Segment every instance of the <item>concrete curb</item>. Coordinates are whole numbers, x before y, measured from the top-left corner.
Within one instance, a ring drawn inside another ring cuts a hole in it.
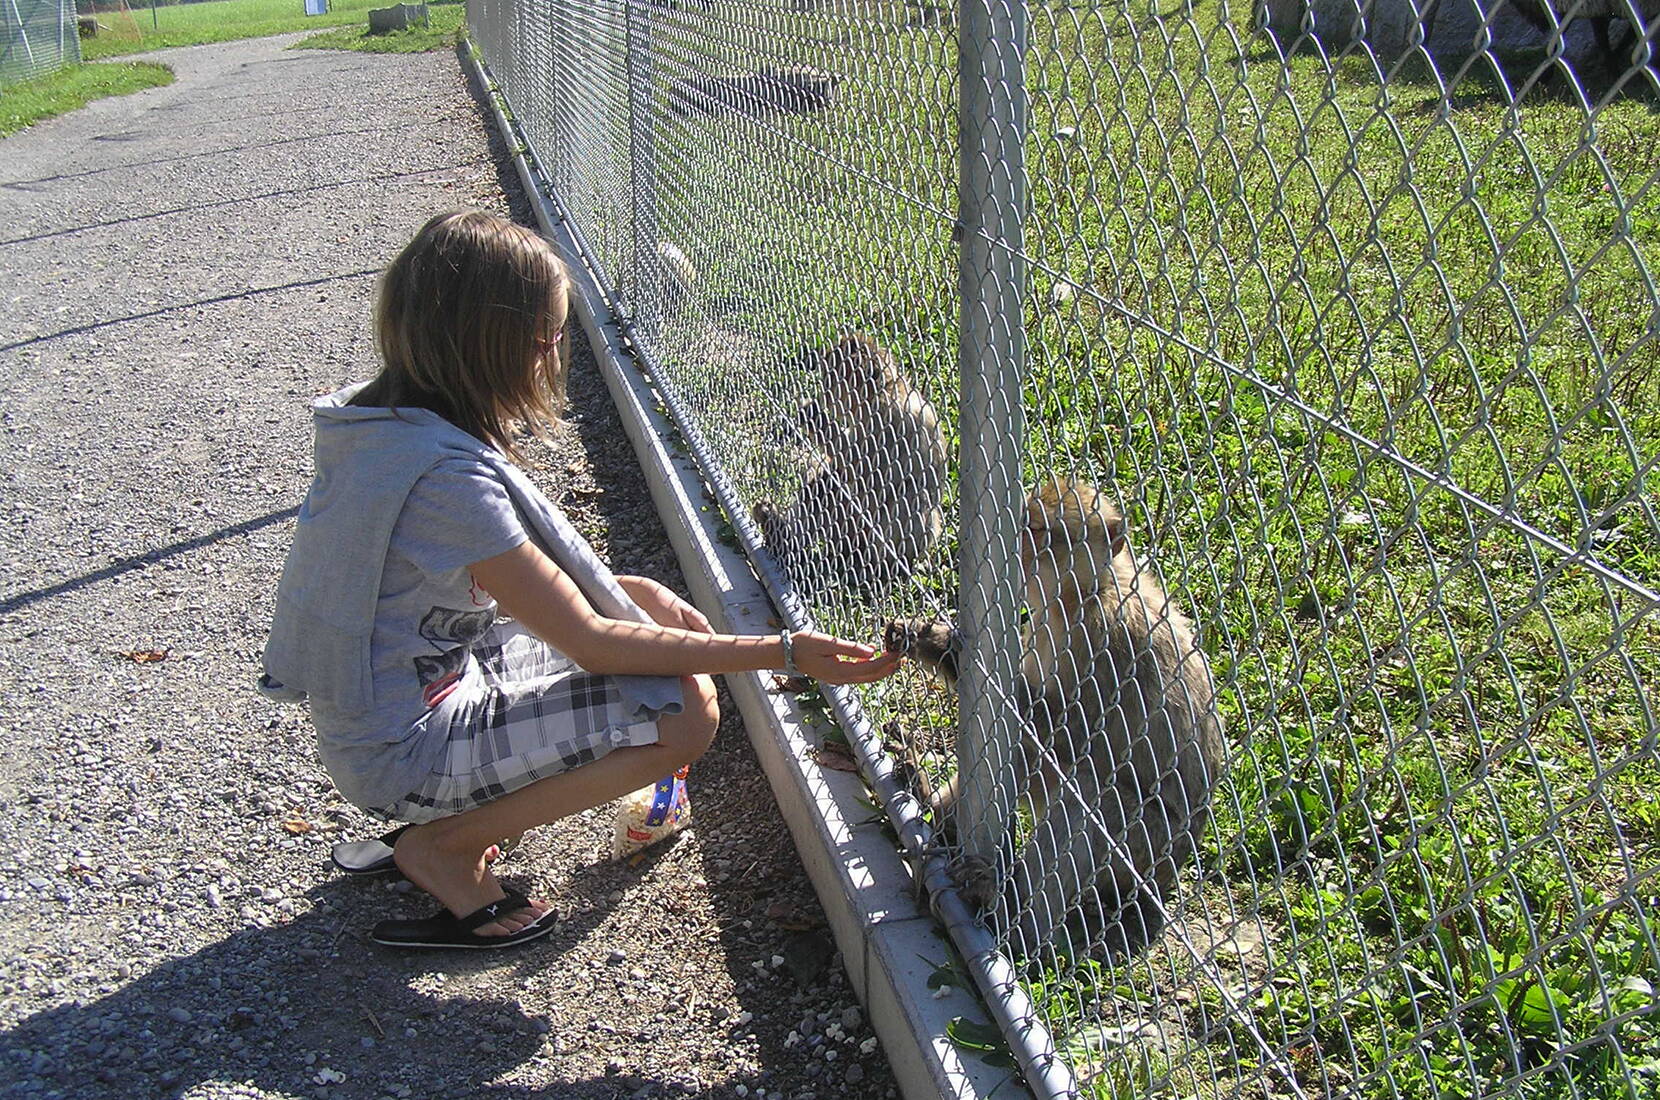
[[[907,1100],[989,1097],[995,1091],[1024,1090],[1018,1072],[966,1058],[946,1036],[946,1026],[957,1016],[984,1019],[986,1008],[962,988],[939,997],[926,984],[931,971],[952,957],[951,947],[917,895],[909,869],[873,814],[864,782],[855,775],[820,767],[812,755],[820,740],[788,694],[772,692],[770,675],[753,673],[725,677],[804,864],[827,915],[850,978]],[[695,603],[722,633],[773,634],[777,619],[770,598],[743,555],[717,538],[720,509],[711,503],[693,458],[668,446],[675,433],[649,384],[636,367],[604,296],[592,279],[578,242],[534,167],[516,150],[513,161],[543,232],[569,261],[578,289],[572,300],[635,450]],[[469,66],[510,149],[521,150],[520,136],[503,113],[479,59],[468,55]]]

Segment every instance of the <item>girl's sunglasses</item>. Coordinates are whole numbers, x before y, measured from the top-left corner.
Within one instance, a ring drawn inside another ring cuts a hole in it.
[[[545,357],[557,352],[564,334],[564,328],[559,328],[547,337],[535,337],[534,341],[540,355]]]

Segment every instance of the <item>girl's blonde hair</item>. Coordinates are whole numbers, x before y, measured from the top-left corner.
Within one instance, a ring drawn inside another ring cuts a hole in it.
[[[564,403],[565,368],[556,345],[566,321],[570,281],[563,263],[540,234],[495,215],[478,210],[457,210],[435,216],[425,224],[381,276],[374,318],[375,338],[384,369],[358,401],[381,406],[426,408],[478,438],[516,457],[514,426],[521,425],[538,435],[547,423],[557,420]]]

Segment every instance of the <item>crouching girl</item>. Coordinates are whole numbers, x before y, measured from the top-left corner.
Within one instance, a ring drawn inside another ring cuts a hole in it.
[[[495,947],[526,942],[551,930],[554,918],[547,902],[504,891],[489,868],[492,841],[594,807],[671,774],[707,750],[719,720],[713,674],[788,667],[831,683],[866,683],[890,674],[899,658],[813,631],[740,637],[714,633],[704,616],[656,580],[612,575],[560,512],[514,464],[516,434],[551,423],[562,400],[565,368],[559,357],[570,280],[559,258],[538,234],[488,213],[458,210],[429,220],[381,277],[374,322],[382,368],[375,378],[315,401],[315,473],[282,576],[261,685],[278,699],[308,698],[323,763],[344,797],[378,817],[412,823],[388,837],[395,866],[442,904],[429,919],[379,922],[371,934],[378,943],[411,947]]]

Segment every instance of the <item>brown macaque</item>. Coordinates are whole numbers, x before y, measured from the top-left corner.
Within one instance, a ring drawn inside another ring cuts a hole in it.
[[[1090,484],[1055,478],[1028,496],[1021,549],[1028,617],[1021,631],[1023,653],[1018,692],[1026,728],[1016,785],[1031,804],[1034,825],[1002,888],[1018,949],[1030,954],[1056,938],[1069,920],[1084,924],[1088,942],[1139,948],[1162,925],[1161,904],[1208,826],[1210,794],[1223,768],[1222,725],[1210,671],[1187,618],[1171,605],[1152,571],[1139,569],[1127,545],[1125,521],[1118,509]],[[896,620],[887,627],[886,647],[916,658],[954,686],[961,642],[952,624],[933,619]],[[986,907],[997,901],[998,875],[984,862],[965,860],[957,876],[969,900]],[[960,772],[931,798],[935,822],[947,829],[959,795]]]
[[[872,600],[893,589],[933,549],[943,531],[947,450],[937,411],[903,374],[892,353],[863,333],[844,336],[833,348],[808,354],[806,365],[820,377],[822,396],[798,408],[793,423],[817,454],[794,500],[781,507],[763,499],[753,513],[770,551],[799,587],[812,594],[840,587]]]

